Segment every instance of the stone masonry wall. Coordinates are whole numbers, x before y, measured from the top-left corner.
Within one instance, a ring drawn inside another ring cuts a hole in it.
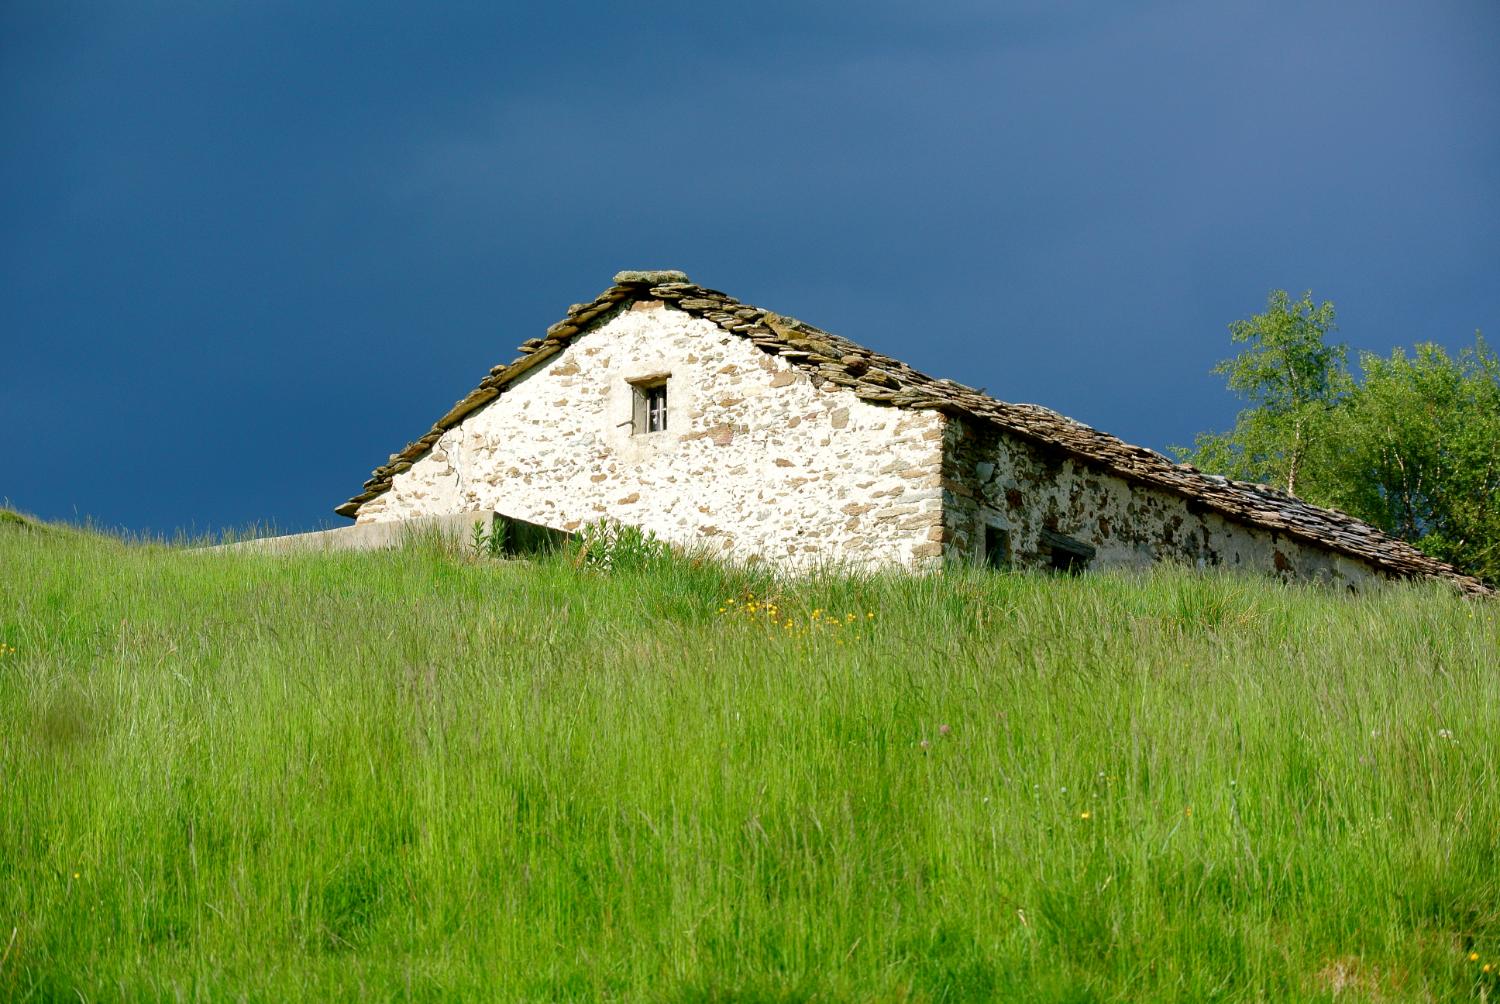
[[[984,525],[990,524],[1008,531],[1013,565],[1020,567],[1047,567],[1051,556],[1041,537],[1044,528],[1093,546],[1097,552],[1089,567],[1130,567],[1168,561],[1201,567],[1222,567],[1330,582],[1359,592],[1385,576],[1367,563],[1266,530],[1232,522],[1190,500],[1117,477],[1064,454],[956,417],[946,423],[943,481],[945,505],[944,543],[950,560],[984,561]]]
[[[511,385],[494,401],[447,432],[431,451],[395,477],[391,490],[363,505],[357,523],[484,508],[568,531],[604,516],[647,529],[679,545],[705,545],[737,558],[759,557],[792,567],[833,560],[867,567],[932,563],[941,556],[943,417],[938,413],[870,404],[832,383],[820,381],[709,322],[655,301],[641,301],[574,340],[564,352]],[[665,432],[632,434],[633,382],[668,375],[668,428]]]

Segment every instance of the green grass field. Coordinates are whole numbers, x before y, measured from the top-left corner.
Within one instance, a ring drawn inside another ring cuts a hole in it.
[[[1367,598],[1183,571],[1057,578],[956,571],[924,578],[827,576],[799,583],[679,560],[643,573],[597,574],[561,562],[495,563],[426,541],[398,552],[287,557],[200,553],[0,520],[0,1000],[1353,1001],[1500,1001],[1500,877],[1500,604],[1460,600],[1437,587],[1397,587]]]

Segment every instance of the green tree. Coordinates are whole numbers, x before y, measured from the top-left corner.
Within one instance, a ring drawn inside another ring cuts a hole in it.
[[[1346,346],[1325,340],[1336,324],[1333,303],[1314,304],[1309,291],[1294,303],[1283,289],[1270,293],[1265,312],[1230,324],[1231,341],[1247,346],[1238,356],[1220,362],[1212,372],[1226,376],[1228,387],[1249,403],[1228,433],[1200,433],[1191,449],[1175,448],[1181,458],[1203,469],[1244,480],[1277,484],[1294,496],[1310,479],[1315,486],[1322,478],[1323,470],[1309,463],[1325,446],[1330,421],[1350,390]]]
[[[1389,358],[1362,352],[1358,383],[1349,375],[1346,346],[1326,341],[1335,324],[1333,304],[1314,305],[1309,293],[1294,303],[1285,291],[1272,292],[1265,312],[1230,325],[1232,340],[1246,349],[1214,368],[1247,403],[1230,432],[1199,434],[1192,449],[1176,448],[1179,456],[1205,470],[1244,480],[1277,484],[1315,504],[1335,506],[1488,581],[1500,582],[1500,357],[1479,337],[1455,357],[1436,344],[1418,343],[1411,355],[1398,347]]]
[[[1366,352],[1360,357],[1363,378],[1327,430],[1329,469],[1320,486],[1322,499],[1488,581],[1500,581],[1500,359],[1477,333],[1474,344],[1453,357],[1437,344],[1419,343],[1411,356],[1398,347],[1388,359]]]

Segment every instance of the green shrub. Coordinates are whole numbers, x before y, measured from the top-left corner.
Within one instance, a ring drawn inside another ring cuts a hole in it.
[[[578,531],[571,548],[571,560],[575,566],[610,572],[636,572],[665,563],[672,558],[673,552],[667,543],[659,539],[654,532],[603,518],[596,522],[585,524]]]

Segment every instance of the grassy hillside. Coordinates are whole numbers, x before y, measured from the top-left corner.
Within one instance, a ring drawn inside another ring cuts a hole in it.
[[[783,584],[706,565],[606,576],[555,563],[502,565],[425,545],[385,554],[316,556],[203,555],[0,520],[0,1000],[971,1000],[1500,1000],[1490,966],[1500,957],[1500,604],[1463,601],[1435,588],[1395,588],[1369,599],[1189,573],[1066,579],[972,573]]]

